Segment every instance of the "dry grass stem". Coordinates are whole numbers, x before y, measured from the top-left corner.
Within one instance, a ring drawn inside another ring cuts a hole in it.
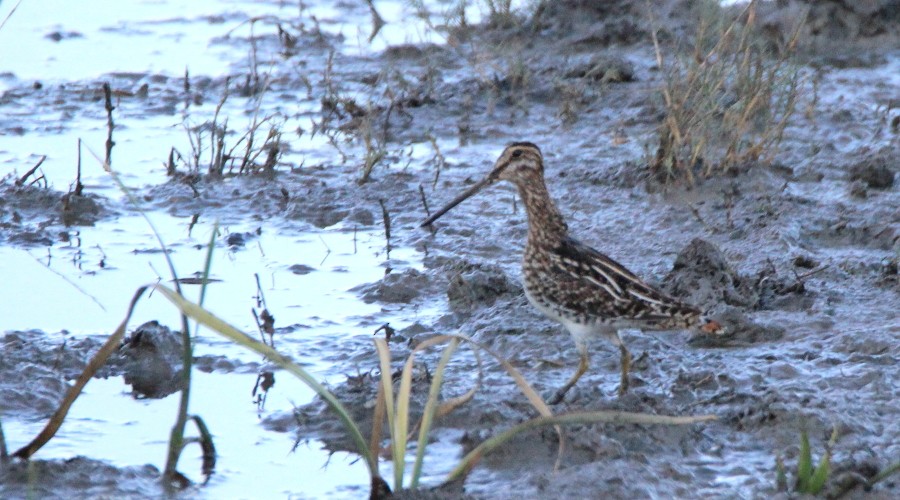
[[[651,30],[656,60],[665,77],[661,91],[666,115],[659,129],[658,147],[650,168],[658,178],[667,181],[683,180],[692,185],[698,178],[706,178],[749,166],[758,162],[770,163],[776,154],[789,119],[796,109],[805,77],[791,61],[803,21],[798,21],[786,44],[773,50],[758,31],[756,14],[757,0],[750,2],[740,14],[729,21],[723,9],[715,2],[706,0],[697,7],[700,16],[691,53],[665,58],[655,30]]]

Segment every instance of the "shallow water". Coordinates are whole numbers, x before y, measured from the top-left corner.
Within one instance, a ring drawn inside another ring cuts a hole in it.
[[[81,180],[88,192],[120,200],[123,193],[88,150],[100,155],[108,129],[97,86],[82,83],[105,75],[115,91],[133,92],[149,84],[150,100],[117,96],[113,167],[126,185],[137,188],[166,181],[164,162],[170,148],[191,151],[185,126],[209,120],[215,101],[185,112],[180,102],[154,96],[179,86],[186,69],[194,80],[230,74],[247,66],[250,34],[271,33],[276,18],[316,24],[324,31],[345,36],[342,50],[369,54],[391,43],[431,39],[421,24],[398,21],[409,17],[404,2],[380,2],[380,13],[390,24],[370,45],[364,41],[370,17],[367,8],[334,8],[329,2],[311,3],[301,10],[296,2],[174,1],[94,2],[89,9],[71,2],[23,2],[0,33],[0,89],[18,92],[33,81],[50,90],[46,103],[17,99],[19,106],[7,105],[7,119],[22,133],[0,140],[0,165],[19,176],[46,153],[41,171],[52,188],[65,190],[74,181],[79,139],[83,142]],[[257,274],[267,307],[276,317],[275,345],[326,383],[342,383],[349,368],[332,363],[340,344],[367,345],[375,329],[386,322],[399,329],[433,312],[421,311],[392,315],[391,308],[363,302],[351,288],[380,280],[387,270],[421,269],[421,256],[410,248],[397,248],[387,257],[383,230],[338,224],[322,230],[308,224],[254,220],[235,212],[219,223],[206,306],[237,327],[257,336],[251,309],[256,306]],[[171,286],[167,264],[146,221],[125,202],[125,213],[101,221],[94,227],[69,227],[52,246],[32,248],[0,247],[0,271],[7,286],[0,288],[0,301],[16,312],[0,316],[0,331],[41,329],[58,342],[110,332],[122,319],[136,287],[159,281]],[[294,435],[264,430],[259,418],[286,413],[312,399],[311,390],[280,373],[263,411],[258,411],[250,395],[256,374],[196,373],[190,411],[204,417],[214,436],[220,459],[210,484],[203,491],[211,496],[253,497],[300,493],[305,497],[359,497],[368,485],[366,469],[355,455],[325,451],[314,439],[291,452]],[[37,456],[46,459],[84,455],[120,466],[162,462],[178,398],[134,401],[120,378],[91,381],[58,435]],[[216,215],[202,216],[197,221],[150,207],[147,213],[168,247],[180,278],[201,274]],[[280,96],[263,95],[262,113],[287,107],[281,118],[287,126],[309,128],[319,100],[301,98],[286,106]],[[200,332],[194,354],[224,356],[236,363],[260,363],[260,358],[209,332]],[[130,326],[154,319],[168,325],[180,324],[175,309],[158,294],[140,301]],[[335,151],[321,153],[326,139],[307,136],[283,159],[287,162],[332,161]],[[44,422],[5,417],[2,424],[12,450],[27,442]],[[222,110],[233,130],[248,126],[258,102],[254,99],[232,98]],[[199,470],[199,452],[189,448],[179,468],[190,475]],[[244,246],[228,247],[228,236],[246,232]],[[59,99],[73,101],[64,117],[59,115]],[[184,284],[187,296],[196,300],[200,287]],[[13,3],[6,2],[0,16],[6,16]],[[410,159],[426,154],[409,149]],[[248,18],[262,19],[252,29]],[[293,273],[291,266],[302,266],[302,274]]]
[[[299,493],[304,497],[358,498],[366,493],[368,486],[368,473],[364,464],[354,455],[342,452],[330,453],[314,440],[301,444],[295,452],[291,452],[292,435],[265,430],[260,424],[260,419],[277,412],[290,412],[295,404],[312,398],[312,391],[298,381],[286,376],[278,376],[267,398],[264,410],[258,410],[250,394],[256,379],[256,374],[210,374],[197,371],[192,378],[191,413],[202,417],[212,433],[218,457],[215,473],[205,487],[195,493],[210,498],[270,498]],[[74,405],[59,433],[38,455],[42,459],[65,458],[84,455],[119,466],[153,463],[164,464],[168,446],[167,439],[178,404],[177,396],[159,400],[134,400],[120,377],[92,380]],[[43,426],[44,420],[28,421],[4,419],[4,429],[11,448],[26,444],[21,438],[35,435]],[[178,468],[195,481],[202,482],[200,448],[194,445],[187,447]],[[189,422],[187,436],[197,435]]]
[[[221,225],[209,284],[205,305],[228,322],[257,337],[251,310],[255,305],[257,273],[268,309],[276,315],[275,345],[324,382],[342,383],[349,369],[343,364],[331,364],[340,344],[366,345],[377,327],[388,321],[398,329],[417,319],[406,312],[394,317],[376,304],[364,304],[350,288],[382,278],[387,262],[399,269],[418,267],[416,252],[399,248],[386,260],[382,231],[316,230],[312,228],[279,231],[265,223]],[[144,219],[132,214],[69,232],[69,242],[38,249],[3,248],[0,252],[0,271],[9,286],[0,288],[0,300],[17,312],[2,316],[2,331],[40,328],[59,341],[108,332],[122,319],[137,285],[161,281],[171,286],[163,256]],[[263,412],[258,413],[250,395],[257,375],[195,372],[190,411],[203,416],[214,435],[220,462],[210,485],[203,490],[211,494],[241,497],[266,496],[294,491],[315,497],[322,495],[356,497],[362,493],[355,486],[368,486],[366,468],[354,457],[344,453],[331,454],[313,440],[291,453],[293,434],[268,432],[259,423],[260,417],[286,412],[313,399],[312,390],[280,371]],[[37,457],[47,459],[85,455],[120,466],[161,463],[165,455],[166,438],[177,408],[177,395],[161,401],[134,401],[119,377],[108,380],[91,380],[60,432]],[[166,242],[180,277],[193,277],[202,272],[211,223],[199,222],[188,235],[189,220],[153,212],[151,218]],[[261,358],[208,331],[201,330],[195,344],[195,355],[224,356],[233,363],[261,363]],[[168,326],[180,324],[175,308],[158,294],[139,302],[131,327],[153,318]],[[16,449],[39,430],[44,420],[22,421],[7,417],[3,421],[9,447]],[[253,235],[259,227],[263,234],[248,237],[245,248],[229,249],[223,242],[231,232],[245,231]],[[180,469],[189,473],[199,470],[199,452],[188,451]],[[315,481],[304,481],[288,471],[318,471]],[[200,287],[184,284],[185,293],[196,300]],[[309,274],[294,274],[292,265],[306,266]]]

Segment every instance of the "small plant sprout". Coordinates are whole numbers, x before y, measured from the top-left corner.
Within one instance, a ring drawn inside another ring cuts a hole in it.
[[[829,478],[831,465],[831,458],[832,450],[838,438],[839,428],[835,426],[818,464],[814,464],[807,430],[805,428],[801,430],[800,439],[800,446],[794,483],[792,491],[796,493],[816,495],[822,492]],[[780,455],[776,459],[777,479],[776,479],[778,491],[789,491],[789,483],[785,466]]]

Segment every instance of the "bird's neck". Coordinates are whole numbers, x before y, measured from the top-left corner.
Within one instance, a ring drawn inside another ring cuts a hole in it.
[[[542,176],[537,175],[524,179],[516,184],[525,206],[528,218],[528,246],[554,246],[568,235],[568,227],[548,191]]]

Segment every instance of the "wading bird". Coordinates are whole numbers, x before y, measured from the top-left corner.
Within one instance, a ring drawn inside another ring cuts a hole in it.
[[[566,223],[550,196],[545,183],[542,152],[535,144],[528,142],[515,142],[506,147],[487,176],[454,199],[423,222],[421,226],[428,226],[458,204],[498,181],[509,181],[516,186],[526,209],[528,220],[528,235],[522,263],[524,289],[529,302],[544,315],[562,324],[572,335],[580,355],[579,367],[569,381],[555,393],[549,403],[558,404],[586,371],[589,365],[588,340],[595,337],[605,338],[620,348],[621,372],[620,395],[627,391],[631,355],[619,336],[621,329],[668,330],[698,327],[706,333],[721,333],[723,329],[717,322],[704,320],[699,309],[679,301],[647,284],[616,261],[571,237]]]

